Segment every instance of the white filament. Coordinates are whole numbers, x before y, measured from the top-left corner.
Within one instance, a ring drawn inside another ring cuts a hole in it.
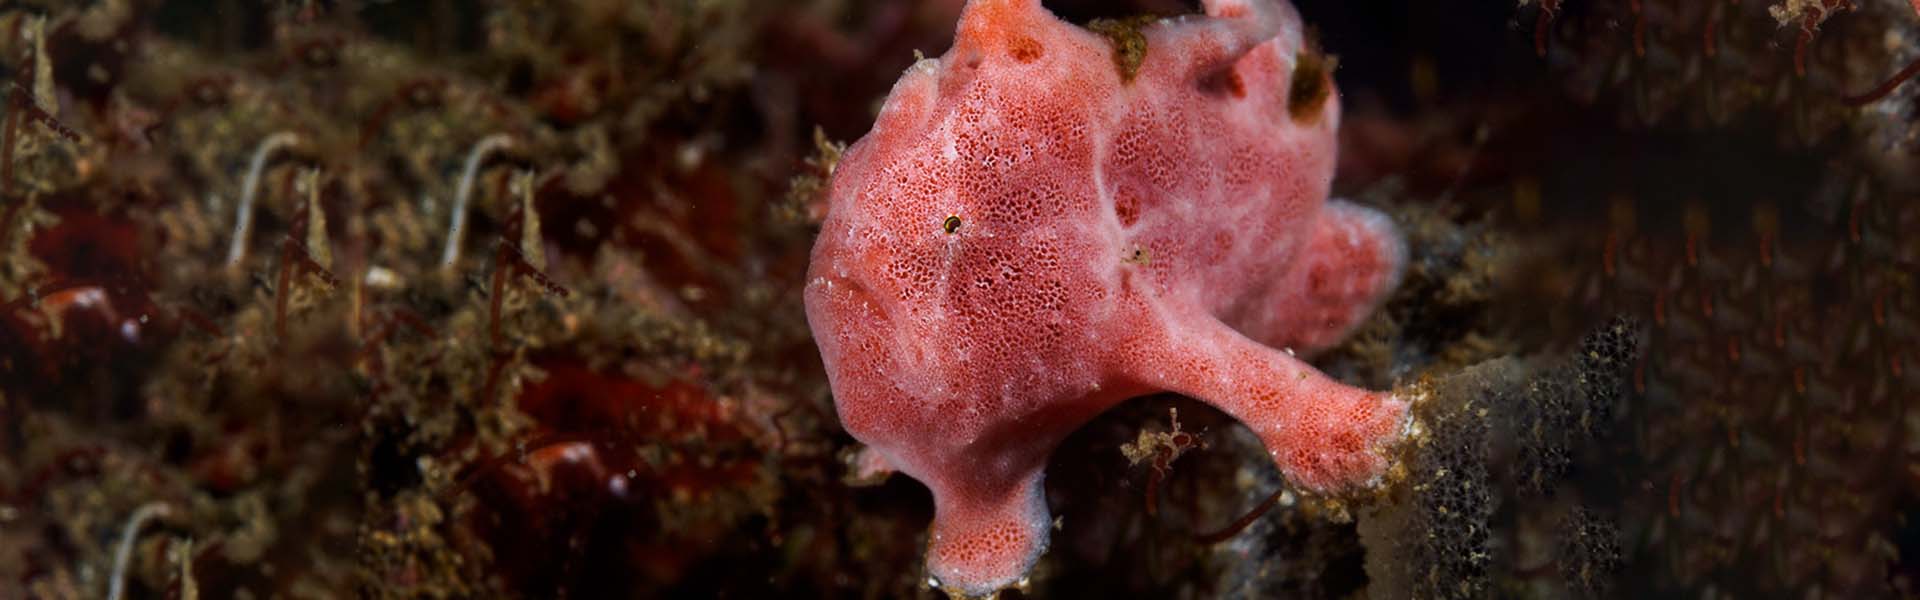
[[[149,521],[158,517],[165,517],[171,510],[165,503],[155,501],[138,507],[123,527],[121,538],[115,552],[113,568],[107,600],[119,600],[124,597],[126,574],[133,546],[140,530]]]
[[[253,153],[243,185],[230,247],[226,262],[229,268],[236,267],[245,258],[252,225],[254,203],[266,163],[274,151],[300,143],[300,138],[297,134],[290,132],[279,132],[265,138]]]
[[[455,202],[452,208],[446,245],[443,253],[442,269],[451,269],[459,259],[468,209],[481,165],[490,154],[511,147],[513,138],[506,134],[494,134],[477,142],[467,157],[461,179],[458,184]]]

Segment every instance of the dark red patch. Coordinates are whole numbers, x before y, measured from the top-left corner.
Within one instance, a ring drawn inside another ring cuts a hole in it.
[[[1044,56],[1044,49],[1038,41],[1026,36],[1017,36],[1010,40],[1008,50],[1010,55],[1017,61],[1021,63],[1031,63]]]

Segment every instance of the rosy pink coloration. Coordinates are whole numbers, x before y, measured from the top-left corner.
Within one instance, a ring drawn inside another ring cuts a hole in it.
[[[1310,351],[1330,345],[1366,316],[1397,281],[1405,251],[1390,222],[1375,211],[1326,200],[1336,154],[1337,101],[1307,93],[1289,106],[1292,84],[1332,86],[1316,67],[1294,74],[1304,41],[1297,14],[1280,0],[1207,0],[1208,16],[1171,19],[1143,27],[1147,50],[1134,78],[1124,80],[1109,40],[1052,17],[1036,0],[970,0],[950,53],[912,66],[893,90],[871,132],[844,155],[830,184],[829,213],[812,256],[806,305],[846,429],[889,464],[931,487],[937,502],[927,568],[950,591],[981,595],[1018,582],[1044,549],[1051,524],[1042,494],[1042,470],[1054,446],[1094,415],[1129,397],[1170,389],[1211,403],[1255,430],[1294,485],[1331,494],[1369,486],[1387,470],[1381,447],[1402,436],[1406,403],[1331,380],[1276,346]]]

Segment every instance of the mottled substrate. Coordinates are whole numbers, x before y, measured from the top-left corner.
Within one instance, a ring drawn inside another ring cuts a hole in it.
[[[1522,9],[1520,17],[1552,16],[1535,24],[1545,57],[1572,98],[1583,103],[1605,102],[1619,107],[1622,126],[1639,128],[1677,121],[1694,127],[1727,126],[1758,115],[1784,117],[1779,138],[1804,143],[1818,142],[1843,130],[1908,129],[1911,121],[1879,109],[1862,115],[1850,102],[1835,101],[1867,93],[1913,58],[1915,15],[1909,3],[1899,0],[1781,0],[1770,2],[1712,2],[1665,4],[1660,2],[1544,0]],[[1906,150],[1917,149],[1909,137]]]
[[[1362,513],[1360,531],[1367,549],[1371,597],[1478,598],[1498,590],[1527,591],[1526,595],[1604,597],[1621,565],[1621,549],[1611,533],[1611,519],[1582,505],[1580,498],[1559,494],[1579,456],[1615,425],[1614,408],[1626,399],[1625,379],[1638,357],[1639,325],[1621,318],[1590,332],[1572,357],[1561,361],[1491,360],[1438,377],[1423,378],[1405,391],[1417,400],[1417,431],[1401,453],[1405,484],[1391,491],[1386,500]],[[1557,518],[1572,524],[1554,529],[1535,529]],[[1543,532],[1549,547],[1527,536]],[[1560,569],[1542,571],[1541,565],[1558,565]]]
[[[1695,595],[1847,597],[1912,595],[1915,538],[1909,526],[1916,496],[1911,479],[1887,476],[1913,469],[1913,370],[1915,296],[1910,276],[1920,251],[1898,234],[1918,224],[1912,179],[1913,84],[1857,109],[1847,97],[1871,87],[1913,59],[1911,40],[1920,23],[1904,4],[1872,3],[1834,17],[1813,38],[1804,82],[1792,75],[1794,27],[1781,30],[1784,47],[1747,34],[1721,40],[1720,64],[1750,68],[1740,86],[1773,86],[1713,120],[1669,117],[1723,108],[1699,70],[1669,71],[1657,53],[1710,41],[1700,14],[1652,9],[1645,12],[1647,60],[1632,58],[1633,29],[1600,24],[1634,22],[1625,2],[1585,4],[1584,15],[1559,27],[1551,53],[1576,53],[1576,67],[1620,74],[1581,104],[1554,109],[1574,119],[1636,117],[1596,135],[1544,146],[1557,161],[1543,164],[1495,148],[1475,168],[1519,168],[1545,179],[1514,178],[1494,209],[1540,229],[1521,238],[1541,258],[1508,273],[1553,308],[1544,317],[1561,328],[1619,311],[1639,315],[1641,359],[1601,389],[1622,389],[1621,400],[1586,422],[1558,410],[1532,411],[1549,424],[1603,425],[1567,452],[1513,435],[1521,480],[1499,492],[1488,586],[1503,595]],[[1548,397],[1577,397],[1564,375],[1527,384]],[[1646,158],[1616,161],[1604,147],[1647,148]],[[1712,56],[1680,54],[1689,65],[1714,64]],[[1634,573],[1630,578],[1595,577],[1611,568]],[[1614,58],[1592,62],[1597,48],[1613,48]],[[1722,22],[1721,33],[1751,26]]]
[[[266,594],[407,597],[811,590],[820,595],[896,596],[913,590],[914,518],[864,517],[839,479],[830,404],[794,295],[810,236],[802,218],[773,219],[799,138],[759,132],[781,100],[749,86],[749,60],[773,15],[745,3],[642,6],[588,3],[562,11],[474,6],[440,14],[423,5],[328,11],[309,6],[224,11],[211,21],[174,6],[107,3],[30,7],[0,15],[10,93],[0,247],[0,424],[0,597],[101,597],[116,585],[137,596]],[[714,576],[739,567],[766,574],[748,579]]]
[[[1920,260],[1920,246],[1904,233],[1920,223],[1920,202],[1862,166],[1827,170],[1811,191],[1782,206],[1760,204],[1712,214],[1699,205],[1655,220],[1628,198],[1617,200],[1611,228],[1581,244],[1603,261],[1575,288],[1579,306],[1633,309],[1648,314],[1648,353],[1628,384],[1639,399],[1631,424],[1601,458],[1623,488],[1615,491],[1629,555],[1668,577],[1641,583],[1650,591],[1703,588],[1760,596],[1805,589],[1840,596],[1913,594],[1912,563],[1917,539],[1904,524],[1913,514],[1916,489],[1910,476],[1916,464],[1912,432],[1920,431],[1920,414],[1912,410],[1920,388],[1912,363],[1920,332],[1920,312],[1911,275]],[[1661,220],[1679,220],[1684,236],[1652,234]],[[1719,574],[1758,570],[1765,575],[1732,579]]]
[[[1915,59],[1920,20],[1903,2],[1859,2],[1855,10],[1833,15],[1812,39],[1804,79],[1785,77],[1792,64],[1774,55],[1754,83],[1774,82],[1776,94],[1750,97],[1742,118],[1688,124],[1706,130],[1692,147],[1669,156],[1695,177],[1726,181],[1727,189],[1701,194],[1692,186],[1620,186],[1588,201],[1591,231],[1565,240],[1566,256],[1581,265],[1559,282],[1567,301],[1561,313],[1630,311],[1639,314],[1647,332],[1642,360],[1625,383],[1631,397],[1612,436],[1574,464],[1589,473],[1568,487],[1613,519],[1623,560],[1633,572],[1653,575],[1622,580],[1617,593],[1638,596],[1697,592],[1738,596],[1885,597],[1915,594],[1913,561],[1920,543],[1909,524],[1915,509],[1913,431],[1920,430],[1920,378],[1913,372],[1920,308],[1911,274],[1920,263],[1920,248],[1907,233],[1920,223],[1920,199],[1916,199],[1915,86],[1912,81],[1879,99],[1860,96]],[[1648,71],[1650,91],[1699,90],[1698,79]],[[1697,26],[1685,16],[1655,14],[1671,30]],[[1570,516],[1561,531],[1599,531]],[[1655,136],[1675,126],[1651,125]],[[1756,40],[1741,52],[1763,51]]]

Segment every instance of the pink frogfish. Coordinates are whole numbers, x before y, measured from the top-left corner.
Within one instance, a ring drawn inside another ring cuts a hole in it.
[[[1098,32],[1058,20],[1036,0],[968,0],[951,51],[913,64],[889,93],[870,132],[845,153],[826,188],[828,210],[811,257],[805,303],[844,428],[887,465],[930,487],[936,506],[925,562],[932,582],[950,593],[981,596],[1019,583],[1046,549],[1052,524],[1042,488],[1048,454],[1076,428],[1127,398],[1170,390],[1212,404],[1256,432],[1287,481],[1307,493],[1346,494],[1378,486],[1389,469],[1388,449],[1409,429],[1408,404],[1392,395],[1344,385],[1294,357],[1336,344],[1397,285],[1407,252],[1391,220],[1371,209],[1328,198],[1340,111],[1326,58],[1310,47],[1296,11],[1283,0],[1206,0],[1205,15],[1105,24]]]

